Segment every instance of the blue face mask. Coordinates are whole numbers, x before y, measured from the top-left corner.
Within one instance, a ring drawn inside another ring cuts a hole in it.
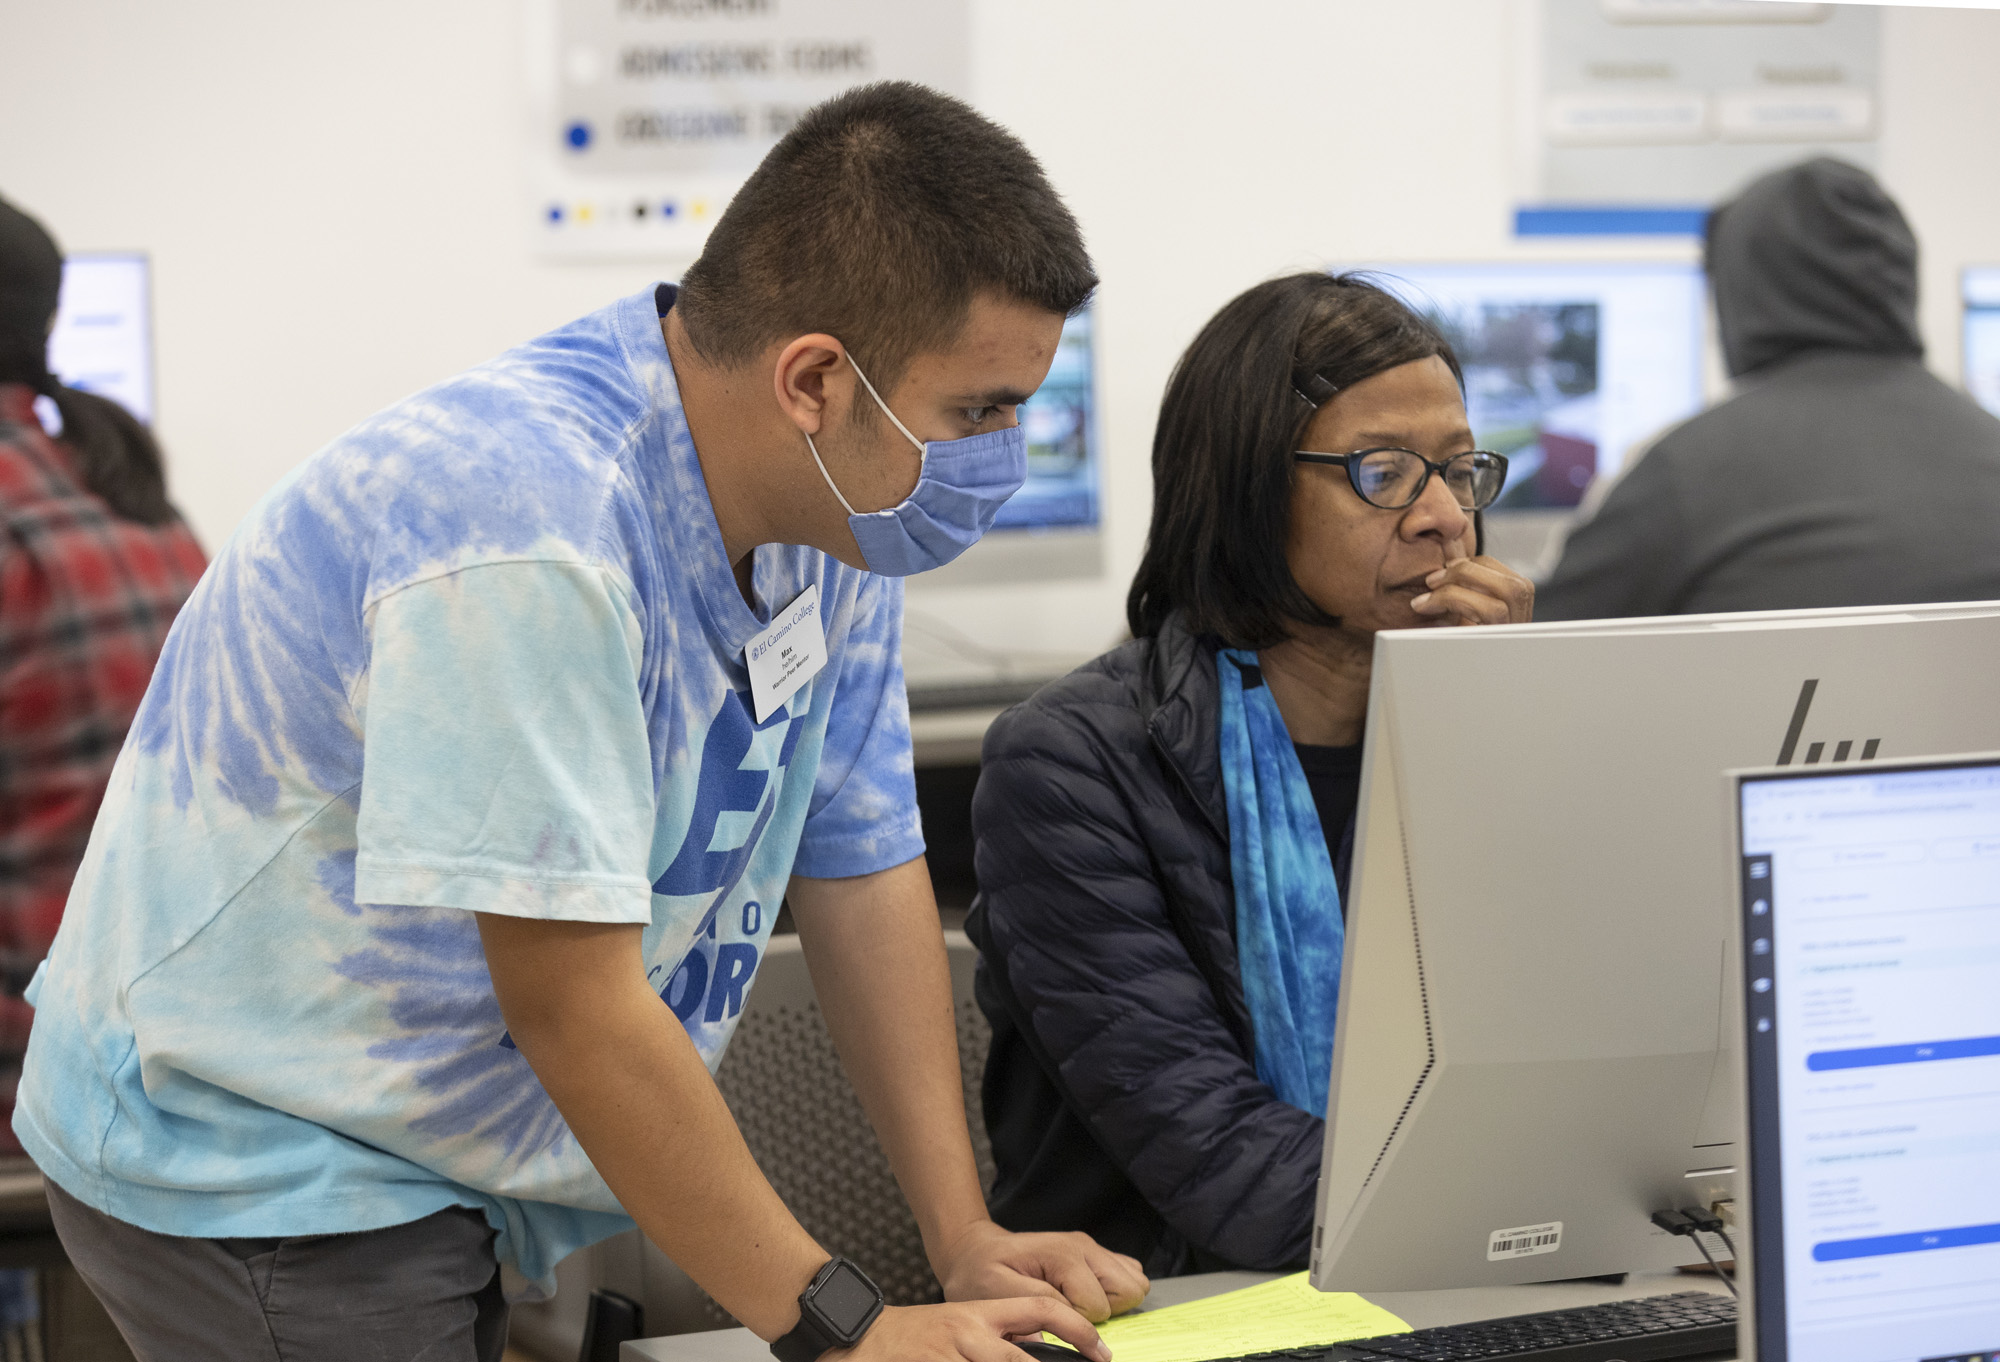
[[[933,569],[951,561],[978,540],[991,525],[1001,505],[1021,487],[1027,474],[1025,432],[1018,426],[929,445],[915,437],[891,411],[856,364],[855,372],[875,402],[920,453],[920,477],[910,496],[896,506],[871,513],[857,513],[832,480],[809,434],[806,439],[821,473],[849,515],[848,522],[869,570],[881,576],[905,576]]]

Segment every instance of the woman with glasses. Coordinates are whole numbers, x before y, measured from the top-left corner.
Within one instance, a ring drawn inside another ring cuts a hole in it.
[[[1169,381],[1154,442],[1154,510],[1145,554],[1127,601],[1133,638],[1001,717],[988,733],[973,813],[981,894],[967,927],[982,952],[978,997],[995,1030],[983,1098],[998,1171],[992,1211],[1010,1229],[1082,1228],[1160,1276],[1230,1267],[1277,1269],[1306,1264],[1321,1150],[1373,641],[1378,630],[1526,622],[1533,585],[1479,550],[1478,513],[1500,494],[1506,458],[1474,447],[1456,358],[1444,336],[1390,294],[1361,277],[1299,274],[1258,285],[1226,305],[1195,339]]]

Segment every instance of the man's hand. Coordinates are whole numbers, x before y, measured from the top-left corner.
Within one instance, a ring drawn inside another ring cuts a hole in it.
[[[944,1248],[939,1274],[948,1301],[964,1301],[1021,1296],[1036,1296],[1069,1303],[1094,1323],[1139,1306],[1150,1286],[1147,1278],[1136,1259],[1107,1250],[1085,1233],[1011,1233],[988,1219],[972,1223]]]
[[[1094,1322],[1139,1304],[1149,1285],[1137,1261],[1104,1249],[1083,1233],[1010,1234],[988,1218],[966,1129],[949,973],[937,909],[923,859],[852,880],[794,877],[788,894],[820,1005],[841,1057],[918,1221],[928,1256],[951,1302],[1031,1296],[1068,1302]]]
[[[1493,557],[1469,557],[1462,541],[1454,541],[1446,550],[1447,565],[1426,577],[1427,592],[1411,600],[1411,608],[1421,615],[1447,617],[1456,625],[1523,623],[1532,620],[1534,584]]]
[[[1089,1323],[1066,1305],[1042,1298],[1019,1298],[884,1309],[856,1347],[826,1353],[821,1362],[1028,1362],[1027,1355],[1008,1340],[1032,1338],[1043,1331],[1055,1334],[1094,1362],[1111,1362],[1112,1353]]]

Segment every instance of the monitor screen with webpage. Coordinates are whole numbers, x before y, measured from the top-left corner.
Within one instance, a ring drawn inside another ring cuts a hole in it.
[[[1746,1047],[1753,1337],[1759,1362],[1890,1362],[1991,1356],[2000,1339],[2000,846],[2000,757],[1990,755],[1860,768],[1822,766],[1741,774],[1737,788]]]
[[[137,253],[71,254],[65,259],[57,320],[48,345],[49,369],[68,386],[115,400],[145,423],[152,423],[154,412],[148,259]]]
[[[1476,441],[1510,458],[1509,484],[1493,512],[1574,507],[1594,477],[1613,475],[1632,448],[1703,406],[1704,279],[1697,265],[1666,262],[1510,262],[1479,264],[1380,264],[1359,266],[1442,325],[1464,365],[1468,411]]]

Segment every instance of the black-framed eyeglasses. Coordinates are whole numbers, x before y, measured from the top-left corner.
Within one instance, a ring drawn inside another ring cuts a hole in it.
[[[1508,460],[1497,452],[1482,450],[1468,451],[1434,462],[1409,448],[1372,448],[1342,455],[1295,450],[1295,461],[1343,467],[1356,494],[1369,504],[1385,510],[1402,510],[1417,502],[1433,474],[1439,476],[1461,509],[1482,511],[1496,500],[1505,484]]]

